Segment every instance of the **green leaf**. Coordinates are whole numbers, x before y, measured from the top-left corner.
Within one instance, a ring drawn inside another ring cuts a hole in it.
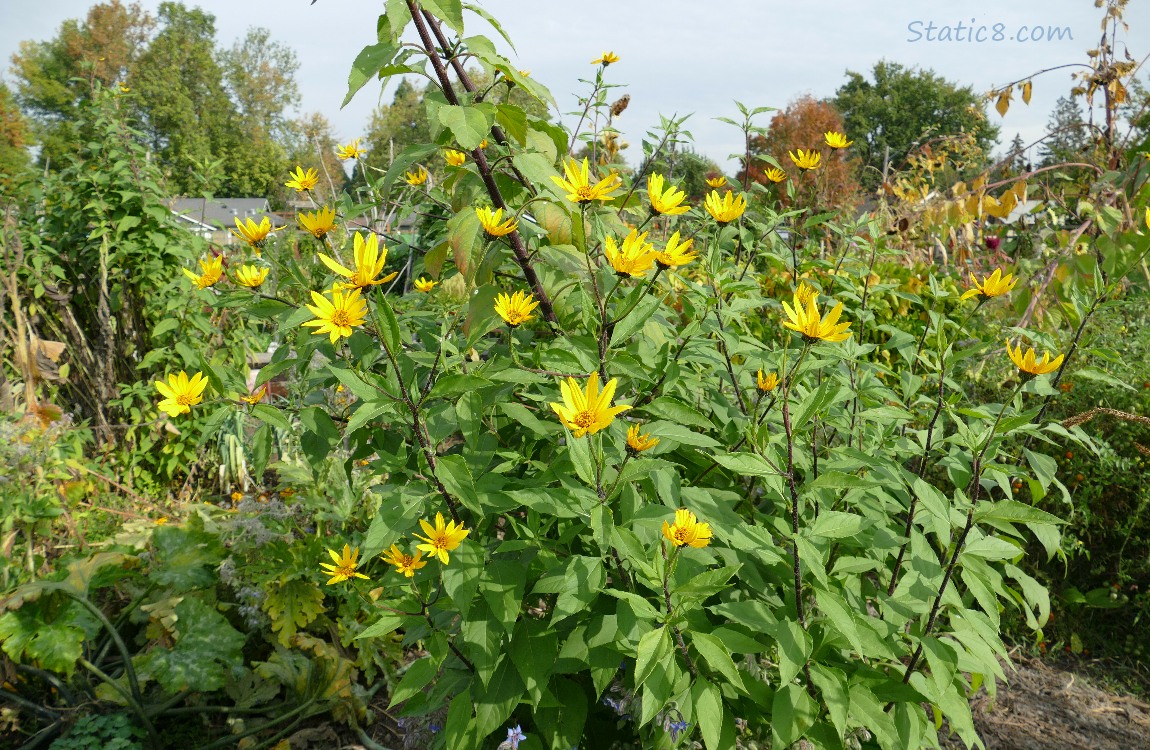
[[[712,455],[712,459],[721,466],[730,470],[741,476],[779,476],[780,472],[774,468],[764,459],[756,454],[748,453],[738,453],[732,454],[720,453]]]
[[[837,511],[829,511],[823,510],[810,528],[809,535],[835,539],[856,536],[861,530],[872,525],[872,522],[859,515]]]
[[[455,139],[464,150],[470,151],[478,148],[482,140],[488,136],[493,122],[493,107],[474,106],[444,105],[439,108],[438,114],[440,123],[451,131]]]
[[[509,138],[522,146],[526,140],[527,128],[526,113],[519,107],[508,104],[497,104],[496,123],[501,126]]]
[[[475,704],[475,717],[476,727],[480,736],[488,736],[501,726],[511,715],[523,694],[525,686],[511,660],[505,658],[500,663],[488,685],[480,690],[473,684],[472,693]]]
[[[395,407],[394,403],[389,401],[364,401],[359,403],[349,419],[345,429],[345,434],[350,436],[373,420],[394,411]]]
[[[223,688],[234,665],[242,662],[242,649],[246,637],[231,626],[223,615],[198,598],[185,597],[174,608],[176,633],[174,646],[154,645],[148,651],[134,659],[141,677],[156,680],[169,693],[174,694],[183,691],[207,693]]]
[[[491,381],[481,376],[470,374],[448,374],[437,379],[429,394],[428,398],[449,398],[494,385]]]
[[[797,676],[807,662],[812,649],[813,643],[811,636],[794,620],[782,620],[775,623],[767,632],[774,637],[778,645],[780,684],[788,683]]]
[[[651,316],[662,307],[662,298],[657,295],[645,295],[623,319],[616,324],[612,332],[610,344],[612,348],[619,345],[641,330]]]
[[[820,474],[818,478],[805,485],[804,490],[824,488],[831,489],[847,489],[880,487],[882,483],[878,481],[836,471],[829,471]]]
[[[402,345],[402,339],[398,321],[385,295],[375,295],[376,305],[376,313],[378,332],[389,351],[395,356],[400,352]]]
[[[849,697],[845,673],[838,669],[816,663],[811,665],[811,675],[812,681],[819,690],[823,704],[827,707],[828,712],[840,738],[844,736],[848,727]]]
[[[699,677],[692,687],[692,696],[695,712],[695,717],[708,750],[723,750],[720,744],[724,714],[722,697],[719,688],[705,678]]]
[[[385,613],[371,625],[354,637],[358,639],[381,637],[388,635],[401,627],[405,618],[401,615],[390,613]]]
[[[728,650],[721,640],[710,634],[697,631],[691,631],[691,643],[699,653],[710,668],[723,676],[732,685],[741,690],[745,689],[740,675]]]
[[[286,647],[291,645],[291,640],[299,629],[307,626],[325,611],[323,591],[311,581],[297,579],[269,586],[262,607],[270,617],[272,630],[278,634],[279,642]]]
[[[773,738],[773,747],[778,748],[788,748],[803,737],[804,733],[814,724],[818,714],[818,707],[804,689],[798,685],[789,682],[780,687],[775,694],[772,707],[771,726]]]
[[[981,521],[985,520],[1003,522],[1040,523],[1056,525],[1067,523],[1050,513],[1021,502],[1010,499],[992,501],[981,501],[975,511],[975,521]]]
[[[833,592],[817,589],[815,593],[818,606],[827,616],[834,629],[846,637],[851,645],[859,655],[866,655],[852,611],[848,606],[845,600]]]
[[[400,47],[389,43],[381,42],[363,48],[354,61],[348,78],[348,91],[342,103],[341,108],[346,106],[360,89],[379,72],[382,67],[392,61]]]
[[[648,632],[641,637],[637,648],[634,686],[637,690],[651,675],[654,670],[659,666],[671,655],[672,645],[669,627],[661,627]]]
[[[452,30],[461,35],[464,33],[464,26],[461,0],[420,0],[419,5],[427,11],[447,24]]]
[[[43,669],[63,674],[71,678],[77,662],[83,654],[85,631],[61,619],[45,622],[38,614],[38,607],[32,606],[6,613],[0,619],[0,641],[3,645],[3,650],[17,663],[31,663]]]
[[[669,396],[662,396],[652,400],[649,404],[642,407],[642,411],[678,424],[698,427],[705,430],[715,430],[715,425],[698,411],[679,400]]]
[[[435,678],[439,671],[439,667],[431,657],[424,657],[413,662],[408,666],[399,683],[391,692],[391,700],[388,707],[393,707],[421,691]]]
[[[222,562],[224,554],[223,548],[217,536],[187,527],[171,526],[162,526],[155,529],[152,535],[153,554],[149,578],[160,586],[170,586],[181,591],[215,586],[218,582],[216,568]]]

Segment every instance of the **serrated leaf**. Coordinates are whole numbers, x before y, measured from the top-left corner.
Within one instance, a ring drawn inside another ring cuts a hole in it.
[[[325,611],[323,591],[311,581],[297,579],[280,584],[274,584],[269,587],[262,606],[271,619],[272,630],[277,632],[280,643],[286,647],[290,645],[292,638],[300,628],[304,628]]]

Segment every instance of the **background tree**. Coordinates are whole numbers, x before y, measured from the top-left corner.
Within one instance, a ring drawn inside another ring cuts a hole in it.
[[[226,145],[235,138],[228,131],[240,120],[224,86],[224,73],[215,53],[215,17],[199,9],[189,9],[179,3],[163,2],[159,10],[160,30],[142,55],[131,81],[133,92],[141,103],[144,130],[174,193],[197,194],[205,190],[221,194],[234,193],[227,181],[236,173],[230,169],[217,170],[215,179],[205,186],[191,175],[213,160],[226,156]]]
[[[960,87],[928,70],[907,67],[881,59],[872,69],[873,82],[856,72],[848,71],[846,83],[837,90],[833,103],[841,114],[848,137],[855,140],[855,148],[863,163],[859,181],[870,191],[881,183],[884,165],[888,162],[895,168],[900,167],[913,147],[933,137],[973,132],[984,151],[988,151],[997,138],[998,130],[986,121],[984,98],[970,87]]]
[[[30,136],[27,122],[17,106],[12,93],[4,83],[0,81],[0,204],[4,204],[18,174],[26,170],[31,161],[27,148]]]
[[[1047,125],[1048,137],[1044,139],[1040,147],[1041,166],[1081,160],[1090,148],[1091,142],[1089,127],[1083,116],[1082,109],[1076,97],[1064,96],[1058,99]]]
[[[1007,160],[1004,165],[1005,170],[1010,174],[1021,174],[1030,171],[1031,165],[1026,153],[1025,144],[1020,136],[1017,132],[1010,145],[1007,155]]]
[[[708,176],[721,174],[722,170],[713,160],[688,146],[672,149],[659,155],[653,160],[647,160],[641,163],[636,174],[642,175],[640,185],[646,185],[646,176],[653,174],[662,174],[668,177],[671,184],[687,193],[688,201],[694,203],[701,201],[710,190],[705,181]]]
[[[751,140],[751,180],[765,184],[770,184],[763,171],[771,165],[761,157],[770,156],[783,168],[796,186],[817,185],[817,193],[807,192],[819,206],[854,202],[861,188],[855,177],[858,161],[853,154],[855,146],[845,151],[834,151],[824,146],[824,133],[831,131],[844,132],[843,118],[833,104],[805,95],[790,103],[786,108],[773,116],[766,136],[753,136]],[[822,165],[808,176],[794,165],[787,153],[799,148],[822,150],[824,158]],[[780,190],[784,203],[788,202],[786,194]],[[740,182],[744,176],[741,170],[736,177]]]
[[[287,123],[287,170],[300,166],[305,169],[314,168],[318,171],[320,179],[313,193],[319,203],[332,205],[338,195],[347,188],[349,178],[344,170],[345,165],[336,156],[336,147],[341,145],[330,121],[322,113],[314,112]],[[277,206],[287,205],[299,199],[295,191],[284,187],[285,179],[280,178],[270,194]],[[358,163],[355,170],[360,171]]]
[[[17,98],[25,113],[30,117],[36,139],[40,146],[40,164],[63,164],[67,154],[74,153],[86,139],[80,128],[85,119],[79,116],[79,108],[91,98],[93,85],[98,82],[106,89],[131,78],[148,37],[154,27],[154,19],[136,3],[126,6],[117,0],[92,6],[84,20],[69,20],[64,22],[55,38],[42,42],[24,41],[12,59],[12,72],[15,77]]]
[[[292,134],[288,114],[298,104],[300,97],[295,75],[299,65],[295,52],[287,46],[272,40],[269,30],[257,27],[249,30],[244,38],[220,54],[220,64],[224,73],[224,82],[234,104],[239,127],[229,129],[226,143],[222,144],[226,150],[224,154],[229,173],[228,184],[231,194],[242,196],[273,196],[282,185],[289,160],[287,151]]]
[[[400,153],[408,146],[430,140],[430,130],[423,98],[425,91],[404,78],[398,84],[391,104],[378,106],[371,114],[364,142],[368,152],[364,164],[371,168],[386,170],[394,156]]]

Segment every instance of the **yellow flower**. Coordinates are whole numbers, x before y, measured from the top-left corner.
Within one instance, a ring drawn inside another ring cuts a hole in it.
[[[1031,376],[1046,374],[1057,370],[1063,361],[1065,355],[1059,354],[1052,362],[1050,352],[1045,352],[1041,361],[1037,361],[1035,349],[1031,348],[1023,355],[1021,343],[1016,350],[1012,350],[1008,339],[1006,343],[1008,355],[1012,361],[1022,373]]]
[[[466,154],[461,151],[451,149],[447,149],[444,155],[444,158],[447,164],[452,167],[460,167],[466,162]]]
[[[780,183],[786,179],[786,173],[781,169],[774,167],[769,167],[764,170],[764,174],[772,183]]]
[[[487,148],[489,144],[487,139],[485,138],[480,141],[479,148],[482,150]]]
[[[321,262],[334,272],[350,280],[339,283],[335,287],[344,289],[363,288],[389,282],[397,276],[399,272],[393,272],[381,278],[376,278],[383,270],[386,262],[387,252],[386,245],[380,250],[377,237],[374,233],[367,236],[366,241],[361,233],[355,233],[354,238],[354,247],[353,254],[355,265],[354,272],[323,253],[317,254]]]
[[[169,522],[169,518],[165,516],[166,517],[161,517],[155,521],[156,526],[157,525],[163,525],[168,523]]]
[[[254,405],[262,400],[267,391],[267,385],[265,384],[255,391],[255,392],[248,395],[240,396],[240,400],[250,405]]]
[[[427,561],[422,559],[422,552],[417,551],[414,557],[401,551],[394,543],[388,552],[382,556],[387,563],[395,566],[398,573],[402,573],[407,577],[412,578],[415,571],[426,566]]]
[[[230,230],[233,235],[249,244],[256,252],[258,257],[270,234],[274,231],[269,218],[265,216],[258,225],[250,218],[245,219],[246,225],[238,216],[234,218],[237,230]]]
[[[154,382],[156,389],[164,398],[157,404],[158,408],[172,417],[190,413],[191,407],[202,402],[202,395],[209,381],[199,371],[189,379],[185,371],[181,370],[178,375],[170,373],[167,377],[167,382],[159,381]]]
[[[327,585],[333,584],[357,578],[368,580],[368,576],[357,571],[358,547],[353,550],[346,543],[341,554],[329,548],[328,553],[334,563],[321,563],[321,567],[326,575],[332,576]]]
[[[306,306],[317,318],[303,323],[302,326],[318,328],[313,333],[318,335],[328,333],[332,344],[335,344],[340,337],[351,337],[353,328],[362,324],[367,317],[367,304],[361,297],[361,290],[357,287],[346,293],[334,287],[331,291],[332,298],[331,302],[318,292],[312,291],[311,296],[315,304]]]
[[[853,144],[853,141],[848,141],[844,134],[834,131],[827,131],[824,135],[826,145],[832,148],[837,149],[845,148]]]
[[[1150,228],[1150,207],[1147,207],[1145,215],[1145,222],[1149,230]],[[1143,154],[1150,158],[1150,152],[1146,152],[1147,153]]]
[[[739,218],[746,209],[746,197],[741,194],[736,198],[730,190],[726,190],[725,194],[721,199],[717,190],[712,190],[705,199],[704,206],[707,212],[720,224],[726,224]]]
[[[359,159],[366,154],[366,151],[359,146],[360,139],[357,138],[346,145],[337,147],[336,155],[340,160]]]
[[[612,51],[602,52],[601,56],[592,61],[591,64],[606,66],[619,61],[620,57]]]
[[[663,535],[677,547],[687,545],[697,548],[708,546],[712,536],[711,528],[709,524],[698,521],[694,513],[684,508],[676,511],[674,523],[663,522],[662,529]]]
[[[495,312],[509,325],[513,327],[520,325],[534,317],[530,314],[539,304],[531,294],[527,294],[521,291],[516,291],[512,296],[504,293],[497,295],[494,307]]]
[[[512,216],[502,221],[503,208],[493,210],[489,207],[475,208],[476,213],[485,233],[492,238],[504,236],[513,232],[517,229],[518,223]]]
[[[691,251],[693,238],[680,242],[680,234],[676,230],[669,239],[664,250],[655,254],[655,262],[660,268],[665,270],[669,268],[685,265],[697,259],[697,253]]]
[[[292,188],[300,192],[304,192],[312,190],[318,182],[318,171],[314,168],[310,168],[305,172],[301,166],[297,165],[295,173],[288,172],[292,179],[285,183],[285,186]]]
[[[267,267],[261,268],[252,265],[244,265],[236,272],[236,281],[242,285],[254,289],[258,288],[265,281],[269,271]]]
[[[705,181],[708,186],[714,189],[720,188],[726,185],[727,181],[725,177],[720,175],[712,178],[707,178]]]
[[[821,153],[812,149],[807,151],[800,149],[796,149],[796,152],[788,152],[788,155],[795,165],[804,170],[811,170],[815,169],[819,166],[821,159]]]
[[[686,192],[669,184],[664,190],[664,176],[660,174],[651,174],[648,179],[647,188],[652,211],[668,215],[678,215],[688,211],[691,206],[682,204],[686,197]]]
[[[989,298],[1004,295],[1012,291],[1018,280],[1013,278],[1013,274],[1009,273],[1003,276],[1001,269],[997,269],[980,283],[972,273],[970,276],[973,287],[962,295],[960,299],[964,300],[983,295]]]
[[[610,406],[617,384],[617,379],[612,378],[600,392],[599,387],[599,377],[597,373],[591,373],[585,391],[574,377],[570,377],[560,383],[561,392],[563,403],[551,402],[551,406],[565,426],[572,430],[576,438],[595,433],[609,426],[617,414],[632,408],[630,405]]]
[[[646,242],[647,232],[639,234],[633,228],[623,242],[621,249],[616,243],[614,237],[608,236],[605,241],[604,251],[608,261],[619,277],[629,275],[633,277],[642,276],[653,267],[655,260],[653,244]]]
[[[652,438],[649,433],[645,434],[640,434],[640,429],[639,425],[635,424],[629,427],[627,435],[627,441],[628,451],[637,454],[645,451],[659,444],[659,438]]]
[[[610,193],[617,189],[621,184],[621,180],[615,172],[591,186],[590,180],[588,159],[584,158],[581,167],[575,159],[569,159],[564,165],[566,180],[554,175],[550,178],[562,189],[568,193],[567,197],[570,201],[582,204],[597,200],[604,201],[612,200]]]
[[[317,211],[309,213],[301,212],[298,216],[298,221],[302,228],[309,232],[317,239],[323,240],[324,236],[334,229],[335,221],[335,210],[325,207]]]
[[[129,86],[122,82],[118,82],[118,87],[121,93],[127,93],[131,90]]]
[[[779,384],[779,378],[777,374],[772,372],[764,376],[763,371],[759,368],[756,378],[758,389],[764,392],[769,392],[774,390]]]
[[[829,342],[840,342],[850,337],[848,331],[851,322],[838,323],[843,306],[841,302],[822,319],[814,298],[809,299],[804,307],[796,291],[793,309],[784,301],[783,308],[791,322],[783,322],[784,327],[801,333],[806,341],[823,340]]]
[[[244,498],[243,493],[237,491],[233,491],[230,496],[231,499],[234,503],[239,502]]]
[[[413,285],[416,290],[422,293],[429,293],[434,287],[438,285],[438,281],[421,278],[414,280]]]
[[[411,172],[406,172],[404,176],[408,185],[413,186],[418,186],[423,184],[428,180],[429,174],[426,169],[420,166],[417,169]]]
[[[218,255],[206,260],[202,259],[198,261],[202,271],[201,275],[198,275],[188,269],[182,269],[185,274],[193,281],[198,289],[203,289],[211,287],[221,279],[223,274],[223,255]]]
[[[437,512],[434,527],[427,521],[421,519],[420,524],[427,537],[415,536],[426,543],[417,545],[417,550],[426,551],[430,557],[436,557],[444,564],[449,564],[448,552],[457,548],[470,531],[464,528],[461,522],[458,527],[454,521],[445,524],[442,513]]]
[[[811,300],[817,300],[818,292],[805,281],[800,281],[798,288],[794,291],[794,296],[800,306],[806,307]]]

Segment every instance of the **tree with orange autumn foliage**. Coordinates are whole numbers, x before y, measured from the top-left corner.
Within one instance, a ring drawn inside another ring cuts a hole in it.
[[[832,104],[804,95],[773,116],[766,136],[752,136],[750,143],[751,160],[750,177],[752,181],[767,185],[775,184],[765,173],[776,165],[787,174],[787,182],[780,183],[777,192],[784,205],[814,206],[844,205],[857,202],[861,190],[854,173],[857,162],[850,149],[831,149],[824,142],[824,133],[831,131],[844,133],[842,117]],[[818,167],[808,172],[796,166],[788,154],[799,149],[820,151],[822,157]],[[740,170],[738,177],[741,181],[744,175]],[[852,134],[845,133],[849,141]],[[783,187],[789,184],[793,189]]]

